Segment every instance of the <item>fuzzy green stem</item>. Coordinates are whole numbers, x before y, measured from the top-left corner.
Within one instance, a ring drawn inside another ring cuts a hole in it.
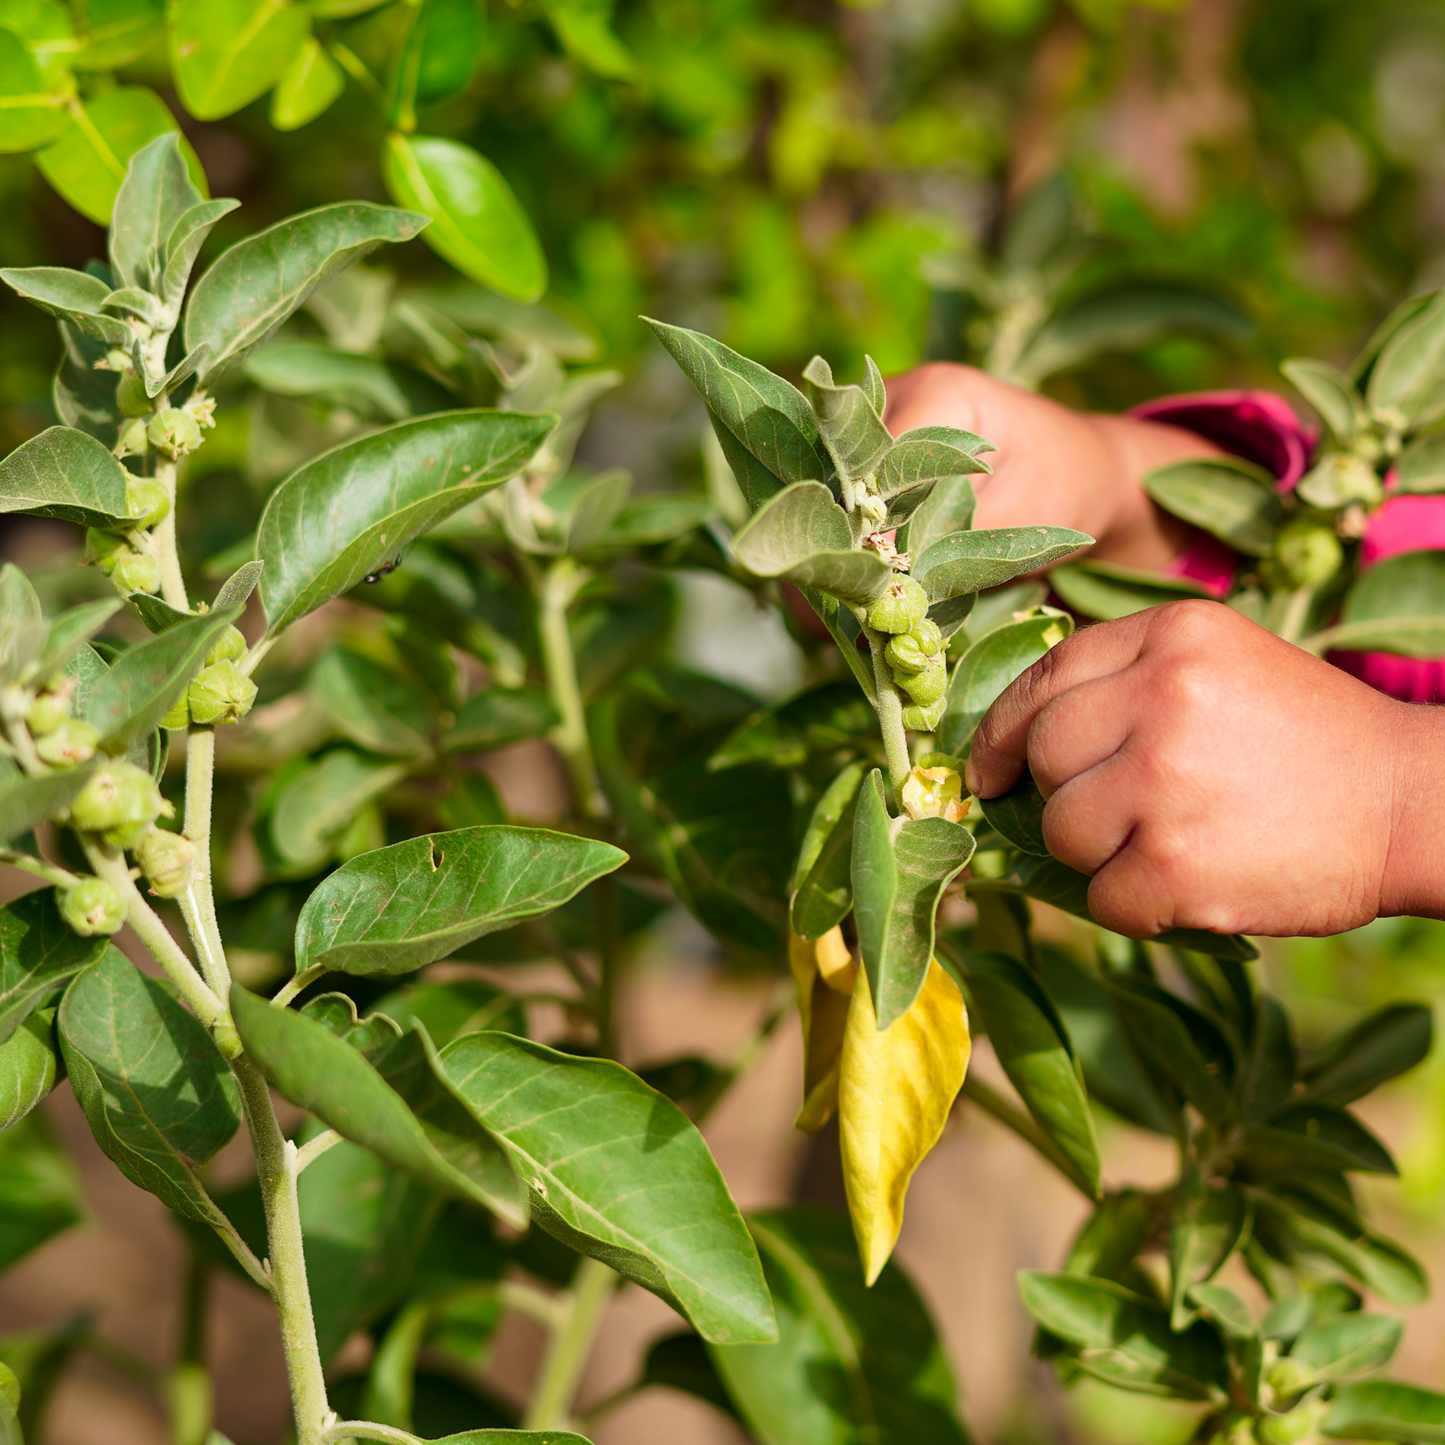
[[[607,1266],[591,1258],[582,1259],[573,1278],[565,1310],[551,1336],[522,1425],[527,1430],[567,1429],[570,1419],[573,1399],[607,1304],[617,1283],[617,1275]]]
[[[176,536],[177,467],[175,461],[158,454],[154,478],[165,486],[171,503],[165,516],[152,530],[153,551],[160,567],[162,596],[171,606],[183,611],[190,611],[187,591],[180,568]],[[164,397],[157,399],[159,405],[164,403]]]
[[[383,1442],[387,1445],[424,1445],[417,1436],[401,1429],[372,1422],[358,1421],[341,1421],[327,1428],[319,1438],[319,1445],[339,1445],[352,1440],[366,1440]]]
[[[76,875],[65,869],[29,854],[8,848],[0,849],[0,862],[43,879],[60,887],[70,887],[79,881]]]
[[[327,1431],[328,1403],[312,1312],[305,1266],[295,1164],[297,1150],[282,1135],[265,1080],[248,1059],[234,1059],[231,1066],[238,1083],[252,1143],[266,1219],[269,1256],[268,1263],[291,1390],[298,1445],[319,1445]]]
[[[206,980],[219,999],[228,999],[231,980],[215,908],[211,866],[211,842],[215,751],[215,730],[210,727],[191,727],[187,741],[184,833],[194,846],[191,881],[178,901]]]
[[[1280,624],[1279,635],[1285,641],[1297,643],[1302,635],[1315,594],[1315,589],[1308,587],[1300,587],[1290,596]]]
[[[600,1057],[616,1058],[615,1003],[618,976],[621,965],[621,933],[620,910],[615,877],[608,875],[598,880],[593,886],[593,932],[597,949],[599,974],[594,1003]]]
[[[550,564],[536,580],[539,638],[548,692],[561,720],[550,736],[568,771],[579,813],[594,821],[605,819],[609,812],[592,754],[567,618],[568,609],[589,576],[572,558],[562,557]]]
[[[892,670],[885,657],[886,640],[877,632],[864,624],[864,630],[873,659],[875,692],[874,704],[879,719],[887,760],[892,793],[896,806],[911,770],[906,734],[902,717],[902,701],[892,679]]]

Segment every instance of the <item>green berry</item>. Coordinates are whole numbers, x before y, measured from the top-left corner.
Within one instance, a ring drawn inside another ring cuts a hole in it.
[[[188,690],[189,707],[192,723],[209,726],[236,722],[250,709],[257,692],[257,685],[231,661],[222,661],[205,668],[193,679]]]
[[[925,619],[929,605],[927,595],[922,586],[911,577],[899,576],[890,582],[885,592],[871,607],[867,616],[869,625],[877,631],[898,635],[910,632]]]
[[[183,692],[177,701],[162,719],[160,724],[162,728],[173,730],[184,729],[190,725],[190,712],[188,698],[188,694]]]
[[[128,596],[134,593],[155,593],[160,588],[160,571],[158,559],[150,555],[133,553],[132,555],[119,558],[110,570],[111,579],[123,596]]]
[[[201,442],[200,428],[195,417],[187,409],[167,407],[156,415],[148,424],[147,435],[151,443],[159,450],[173,457],[184,455],[194,450]]]
[[[114,761],[93,773],[70,806],[70,822],[80,830],[103,833],[108,841],[125,846],[119,839],[130,836],[134,829],[149,827],[156,818],[170,809],[149,772],[125,761]]]
[[[916,705],[905,705],[902,710],[902,720],[904,728],[909,731],[924,733],[931,733],[935,731],[947,707],[947,698],[945,693],[926,706]]]
[[[115,453],[119,458],[128,455],[144,456],[150,449],[146,420],[138,417],[125,422],[120,428]]]
[[[87,554],[107,576],[111,575],[119,561],[134,554],[134,550],[125,539],[113,533],[90,527],[86,533]]]
[[[914,703],[927,707],[942,697],[946,691],[948,682],[946,662],[941,652],[933,658],[922,671],[916,674],[894,674],[894,683],[910,696]]]
[[[1297,518],[1286,525],[1277,536],[1274,548],[1274,558],[1290,582],[1297,587],[1318,587],[1329,581],[1338,571],[1344,560],[1343,546],[1332,528],[1313,519]]]
[[[125,900],[117,888],[105,880],[93,876],[82,878],[74,885],[60,893],[59,901],[62,915],[73,930],[82,936],[113,935],[123,926],[126,914]]]
[[[52,733],[71,717],[71,694],[74,687],[67,686],[60,689],[43,691],[37,694],[32,701],[26,719],[28,728],[33,737],[39,738]]]
[[[156,479],[133,477],[127,480],[126,489],[127,508],[132,517],[138,519],[138,525],[145,527],[154,527],[164,520],[171,510],[171,500],[167,487]]]
[[[93,755],[100,736],[98,728],[82,719],[67,718],[60,726],[37,740],[36,751],[40,759],[53,767],[72,767],[89,760]]]
[[[1265,1417],[1259,1420],[1256,1426],[1256,1435],[1262,1445],[1301,1445],[1318,1439],[1318,1428],[1328,1407],[1320,1400],[1309,1400],[1285,1414]]]
[[[208,666],[223,662],[237,662],[245,655],[248,645],[244,636],[235,626],[227,626],[207,655],[206,662]]]
[[[138,418],[149,415],[154,408],[154,401],[147,395],[144,384],[139,376],[131,372],[127,371],[122,373],[117,385],[116,402],[118,408],[125,417]]]
[[[195,850],[194,844],[183,835],[153,827],[135,847],[135,858],[147,879],[152,895],[174,899],[184,893],[191,880]]]
[[[892,637],[885,651],[885,658],[896,673],[914,674],[923,672],[941,653],[943,646],[940,628],[926,617],[910,632]]]

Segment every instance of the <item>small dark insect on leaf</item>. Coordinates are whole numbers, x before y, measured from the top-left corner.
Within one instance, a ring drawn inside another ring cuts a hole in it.
[[[398,568],[404,559],[399,553],[393,560],[384,564],[376,570],[366,575],[363,579],[364,583],[375,584]]]

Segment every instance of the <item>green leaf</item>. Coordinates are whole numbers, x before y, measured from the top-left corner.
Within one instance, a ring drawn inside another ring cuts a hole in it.
[[[1395,466],[1396,491],[1418,494],[1437,494],[1445,490],[1445,436],[1437,433],[1420,437],[1404,448]]]
[[[230,247],[210,266],[192,290],[185,312],[184,334],[187,353],[208,344],[211,356],[199,380],[205,386],[265,340],[328,279],[383,244],[411,240],[427,223],[424,215],[365,202],[340,202],[294,215]]]
[[[1067,615],[1049,610],[1043,615],[1006,623],[983,635],[968,648],[953,671],[948,694],[948,706],[937,736],[942,751],[966,757],[976,727],[997,697],[1017,677],[1072,631],[1072,621]]]
[[[387,97],[387,113],[404,130],[414,126],[416,103],[431,104],[448,99],[465,89],[476,65],[484,39],[483,13],[473,0],[423,0],[416,10],[404,43],[392,61]]]
[[[111,70],[140,57],[163,31],[164,8],[160,0],[79,0],[74,4],[80,48],[71,61],[77,70]]]
[[[0,462],[0,512],[23,512],[75,522],[81,525],[106,527],[130,516],[125,490],[128,473],[103,444],[84,432],[58,426],[47,429],[15,449]]]
[[[1435,659],[1445,654],[1445,616],[1426,617],[1393,617],[1338,624],[1306,639],[1301,645],[1317,655],[1333,650],[1384,652],[1420,659]],[[1430,554],[1417,553],[1410,556],[1425,556]]]
[[[1218,1336],[1210,1326],[1198,1322],[1184,1334],[1171,1332],[1167,1313],[1142,1297],[1113,1282],[1097,1278],[1023,1270],[1018,1277],[1024,1306],[1042,1327],[1080,1352],[1075,1357],[1082,1370],[1112,1385],[1135,1392],[1182,1399],[1223,1400],[1227,1377],[1224,1352]]]
[[[1292,1094],[1296,1076],[1296,1058],[1290,1018],[1283,1006],[1271,995],[1262,993],[1256,996],[1254,1027],[1238,1085],[1239,1111],[1245,1120],[1265,1119]]]
[[[751,1433],[761,1445],[830,1445],[866,1441],[881,1445],[964,1445],[970,1439],[958,1416],[957,1394],[942,1341],[922,1299],[900,1265],[889,1262],[871,1288],[865,1287],[847,1218],[815,1207],[795,1206],[755,1214],[749,1218],[777,1313],[779,1339],[776,1345],[713,1345],[708,1352]]]
[[[393,1060],[399,1081],[423,1111],[421,1118],[371,1061],[321,1023],[289,1010],[275,1007],[233,985],[230,1001],[236,1026],[251,1060],[283,1095],[349,1139],[434,1188],[465,1198],[502,1213],[515,1224],[525,1219],[515,1200],[497,1191],[497,1163],[465,1120],[458,1120],[456,1091],[445,1077],[423,1032],[409,1032]],[[415,1051],[422,1050],[424,1068],[419,1068]]]
[[[1267,1124],[1250,1124],[1241,1142],[1241,1154],[1258,1174],[1287,1180],[1298,1171],[1321,1169],[1372,1172],[1393,1175],[1398,1172],[1388,1151],[1375,1135],[1345,1110],[1318,1103],[1298,1103],[1274,1115]]]
[[[1014,861],[1007,873],[998,879],[975,879],[971,886],[978,888],[1000,888],[1045,902],[1081,918],[1092,919],[1087,902],[1089,877],[1052,858],[1020,857]],[[1225,935],[1197,929],[1176,928],[1156,936],[1152,941],[1195,951],[1219,958],[1248,961],[1258,956],[1257,950],[1240,935]]]
[[[39,824],[64,814],[93,771],[92,766],[83,766],[32,778],[16,772],[8,775],[0,770],[0,844],[7,844],[29,832]]]
[[[32,1013],[0,1046],[0,1133],[8,1129],[29,1114],[52,1090],[57,1080],[58,1040],[55,1029],[55,1009],[49,1008]]]
[[[228,198],[200,202],[183,213],[176,221],[166,240],[164,269],[158,292],[169,305],[176,306],[186,290],[194,263],[203,244],[216,222],[236,208],[239,203]],[[194,360],[196,369],[209,362],[209,346],[196,348],[190,352],[187,362]]]
[[[1349,376],[1327,362],[1304,358],[1291,358],[1281,363],[1280,370],[1321,417],[1337,440],[1348,444],[1366,421],[1362,399]]]
[[[1289,516],[1272,480],[1263,470],[1237,458],[1208,458],[1179,462],[1152,471],[1143,479],[1146,492],[1164,510],[1216,536],[1238,551],[1251,556],[1268,556],[1276,533]]]
[[[167,261],[167,243],[179,220],[204,200],[200,192],[192,182],[176,131],[165,133],[145,145],[130,158],[125,179],[117,194],[109,237],[109,255],[117,285],[149,289],[159,295]]]
[[[267,564],[258,590],[273,636],[299,617],[350,588],[396,556],[401,547],[525,466],[555,425],[553,417],[484,410],[444,413],[398,424],[331,450],[291,474],[272,494],[261,517],[256,540],[257,557]]]
[[[867,602],[880,595],[893,575],[891,563],[873,551],[852,549],[852,530],[846,512],[833,499],[827,487],[814,481],[790,486],[769,500],[732,540],[733,551],[740,564],[754,576],[785,579],[801,587],[816,589],[849,601]]]
[[[981,800],[983,814],[990,827],[1023,852],[1036,856],[1049,857],[1043,834],[1043,816],[1045,801],[1030,773],[1026,771],[1017,784],[1006,793],[996,798]]]
[[[0,153],[29,151],[53,141],[65,127],[67,118],[58,95],[52,95],[30,50],[13,30],[0,27],[0,103],[6,122],[0,136]]]
[[[1258,1331],[1245,1304],[1232,1289],[1216,1283],[1203,1283],[1189,1288],[1188,1299],[1231,1342],[1245,1342],[1257,1337]]]
[[[1050,572],[1050,585],[1071,610],[1099,620],[1115,620],[1153,607],[1188,598],[1204,598],[1212,595],[1191,580],[1101,563],[1084,562],[1060,567]]]
[[[294,52],[276,84],[270,112],[271,123],[277,130],[288,131],[300,128],[324,113],[343,92],[345,75],[323,46],[314,37],[308,36]]]
[[[70,1081],[98,1144],[127,1177],[179,1213],[206,1224],[220,1218],[196,1173],[233,1137],[240,1123],[239,1091],[223,1058],[201,1025],[161,983],[144,976],[115,947],[108,947],[99,962],[68,987],[59,1011],[59,1028]]]
[[[1382,348],[1370,374],[1365,395],[1372,413],[1399,423],[1402,429],[1417,429],[1438,417],[1445,402],[1445,296],[1437,293],[1427,306],[1398,328]]]
[[[532,302],[547,289],[547,263],[529,219],[503,176],[487,159],[471,147],[444,137],[407,135],[394,131],[387,137],[382,156],[383,178],[392,197],[407,208],[431,216],[433,223],[423,234],[428,245],[470,278],[521,301]]]
[[[910,515],[906,533],[899,541],[900,550],[919,556],[936,541],[953,532],[971,527],[976,505],[973,487],[967,476],[945,476],[934,482],[924,499]]]
[[[1414,1385],[1390,1381],[1373,1381],[1350,1386],[1337,1393],[1324,1423],[1325,1433],[1331,1438],[1353,1440],[1376,1440],[1398,1442],[1402,1445],[1434,1445],[1445,1440],[1445,1396]]]
[[[1191,1290],[1210,1281],[1248,1238],[1253,1210],[1247,1195],[1242,1189],[1201,1186],[1196,1177],[1182,1188],[1170,1226],[1169,1257],[1172,1292],[1170,1327],[1177,1333],[1188,1329],[1200,1313],[1192,1304]]]
[[[525,1022],[521,1006],[516,998],[474,978],[461,978],[450,982],[406,985],[384,996],[375,1006],[376,1011],[395,1021],[403,1030],[414,1019],[421,1022],[439,1049],[462,1034],[485,1029],[497,1029],[503,1032],[523,1033]]]
[[[336,836],[369,804],[406,776],[409,765],[365,757],[349,748],[337,748],[288,778],[274,802],[270,824],[271,839],[284,864],[295,874],[311,873],[329,859]]]
[[[446,751],[490,751],[524,739],[542,736],[558,723],[560,717],[545,691],[534,687],[508,688],[490,687],[474,695],[458,710],[453,727],[444,740]]]
[[[1404,1323],[1398,1318],[1359,1312],[1312,1324],[1301,1332],[1290,1349],[1289,1358],[1310,1372],[1311,1381],[1327,1380],[1336,1381],[1373,1373],[1389,1364],[1401,1343]]]
[[[970,1013],[979,1019],[1004,1070],[1034,1120],[1068,1161],[1070,1177],[1090,1198],[1100,1197],[1100,1160],[1092,1115],[1086,1097],[1083,1077],[1063,1023],[1044,989],[1025,967],[1003,954],[970,951],[963,956],[964,975],[971,1003]]]
[[[95,370],[95,363],[104,358],[108,347],[62,320],[58,326],[63,350],[52,384],[51,395],[57,414],[64,425],[77,428],[93,436],[109,449],[116,443],[120,418],[116,406],[116,378],[113,373]]]
[[[1346,593],[1338,624],[1308,639],[1307,646],[1318,654],[1330,648],[1386,651],[1414,657],[1437,657],[1445,650],[1445,558],[1432,551],[1412,551],[1386,559],[1361,574]]]
[[[72,119],[53,144],[36,154],[36,164],[51,186],[82,215],[102,226],[107,224],[130,157],[158,136],[180,127],[157,93],[143,86],[121,86],[98,94],[83,105],[85,124]],[[181,140],[182,151],[198,189],[205,190],[205,175],[189,143]]]
[[[613,0],[542,0],[542,6],[568,53],[596,74],[617,79],[628,79],[637,69],[635,59],[609,28]]]
[[[374,358],[335,350],[310,340],[297,338],[275,342],[249,355],[243,367],[247,378],[273,394],[297,397],[315,397],[331,405],[343,406],[358,413],[394,422],[412,415],[413,407],[386,363]]]
[[[345,647],[333,646],[322,655],[311,675],[311,691],[334,728],[362,748],[385,757],[416,757],[427,752],[430,723],[429,707],[415,686],[374,660]]]
[[[53,888],[43,888],[21,896],[0,909],[0,1041],[9,1040],[21,1025],[72,977],[99,961],[110,941],[105,937],[81,937],[62,920]]]
[[[667,1301],[714,1343],[771,1342],[778,1337],[756,1250],[704,1141],[680,1109],[616,1063],[559,1053],[542,1045],[500,1033],[482,1031],[459,1038],[443,1051],[442,1060],[451,1082],[481,1124],[506,1146],[518,1175],[530,1186],[533,1221],[574,1249],[597,1258]]]
[[[873,709],[852,684],[831,681],[812,688],[780,706],[754,712],[739,725],[710,756],[707,766],[711,772],[756,763],[783,770],[803,766],[814,755],[876,748],[878,723]]]
[[[408,973],[454,953],[477,938],[552,911],[590,883],[621,866],[628,855],[608,844],[544,829],[494,825],[426,835],[355,857],[327,877],[307,899],[296,928],[297,971],[319,964],[356,975]]]
[[[1093,543],[1094,539],[1086,534],[1066,528],[1034,527],[1016,527],[974,531],[959,531],[943,536],[913,561],[912,576],[923,585],[933,603],[995,587],[1019,575],[1038,569]]]
[[[707,415],[727,467],[735,481],[749,512],[754,512],[770,497],[780,490],[784,483],[749,451],[718,415],[709,408]]]
[[[305,9],[286,0],[177,0],[169,17],[172,71],[185,108],[200,120],[215,120],[237,111],[270,89],[280,78],[306,38],[311,22]]]
[[[604,540],[608,531],[626,503],[632,487],[632,475],[623,469],[615,469],[600,474],[590,479],[575,498],[566,520],[566,552],[575,555],[585,552]]]
[[[922,987],[933,954],[937,908],[946,885],[966,866],[974,850],[974,839],[965,827],[941,818],[891,819],[884,802],[881,772],[875,769],[863,784],[856,807],[852,841],[851,876],[859,942],[880,1031],[907,1012]]]
[[[790,915],[791,930],[806,939],[816,939],[842,921],[852,908],[851,865],[852,832],[858,796],[869,765],[861,760],[846,765],[825,791],[813,810],[797,859]]]
[[[1324,1042],[1304,1060],[1299,1072],[1312,1097],[1338,1106],[1350,1103],[1421,1062],[1429,1054],[1433,1032],[1432,1012],[1427,1004],[1403,1002],[1384,1007]]]
[[[856,385],[839,386],[834,383],[831,368],[821,356],[814,356],[804,371],[805,394],[817,420],[819,437],[832,460],[839,476],[855,481],[875,472],[893,446],[893,439],[863,388]]]
[[[124,753],[155,729],[204,663],[208,652],[224,630],[241,616],[242,607],[234,607],[198,615],[124,651],[94,687],[84,711],[85,718],[101,731],[100,747],[111,754]]]
[[[211,608],[216,611],[244,604],[249,598],[258,583],[264,569],[264,562],[253,560],[245,563],[221,585]]]
[[[749,503],[756,508],[761,503],[760,488],[733,461],[725,432],[774,478],[790,484],[806,481],[825,481],[832,470],[822,451],[817,421],[805,397],[787,381],[708,336],[642,317],[702,396],[715,423],[720,441]]]
[[[0,1269],[9,1269],[12,1264],[59,1232],[85,1220],[87,1208],[74,1164],[54,1137],[43,1111],[31,1114],[0,1134]]]
[[[912,429],[897,438],[892,448],[882,460],[879,475],[880,490],[885,497],[897,496],[927,485],[945,482],[964,483],[951,489],[961,498],[973,499],[972,486],[964,481],[969,474],[989,473],[992,469],[977,457],[980,452],[994,450],[992,444],[972,433],[941,426]],[[970,504],[967,519],[936,531],[937,537],[970,523],[973,509]],[[921,554],[928,543],[917,540],[917,534],[910,532],[910,547]]]

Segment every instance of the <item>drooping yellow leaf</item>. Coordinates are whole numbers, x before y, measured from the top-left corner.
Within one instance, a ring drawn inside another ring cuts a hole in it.
[[[791,933],[789,955],[796,990],[805,1046],[803,1103],[794,1126],[807,1134],[820,1130],[837,1108],[839,1060],[857,965],[844,940],[840,927],[835,927],[813,942]]]
[[[848,1203],[867,1283],[872,1285],[890,1256],[902,1227],[905,1196],[912,1174],[938,1140],[964,1078],[970,1051],[967,1015],[959,989],[936,961],[932,960],[921,992],[909,1010],[886,1029],[879,1031],[865,971],[857,972],[844,1036],[838,1085],[842,1161]]]

